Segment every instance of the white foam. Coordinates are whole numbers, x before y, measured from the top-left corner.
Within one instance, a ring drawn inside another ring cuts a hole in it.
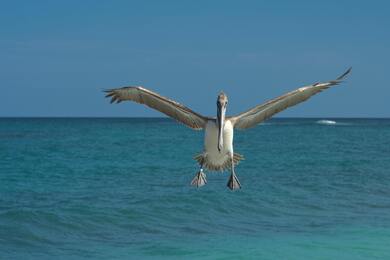
[[[335,125],[336,123],[336,121],[330,120],[319,120],[315,123],[319,124],[328,125]]]

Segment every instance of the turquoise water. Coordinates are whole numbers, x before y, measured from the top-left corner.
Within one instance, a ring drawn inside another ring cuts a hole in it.
[[[229,174],[207,173],[208,184],[197,190],[188,185],[198,169],[191,157],[202,150],[203,133],[190,130],[167,119],[0,119],[0,259],[130,259],[153,258],[179,259],[188,258],[235,259],[390,259],[390,119],[335,119],[336,125],[319,124],[317,119],[275,119],[253,129],[235,132],[235,150],[247,158],[235,169],[243,187],[239,192],[232,192],[225,187]]]

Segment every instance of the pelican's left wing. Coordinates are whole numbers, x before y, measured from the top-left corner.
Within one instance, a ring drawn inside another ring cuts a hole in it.
[[[142,104],[144,104],[149,107],[155,109],[184,124],[193,129],[199,130],[204,128],[209,118],[203,116],[180,104],[174,101],[160,95],[154,92],[149,90],[142,87],[133,87],[129,86],[131,87],[127,87],[112,89],[105,91],[107,93],[106,97],[111,97],[111,103],[115,102],[119,103],[126,100],[133,101]]]
[[[308,99],[312,96],[330,87],[331,86],[339,84],[351,70],[351,67],[347,71],[335,80],[330,81],[321,83],[316,83],[308,86],[302,87],[279,97],[271,100],[263,104],[257,106],[239,115],[230,118],[235,128],[242,129],[246,129],[254,126],[271,117],[275,114],[279,112],[304,101]]]

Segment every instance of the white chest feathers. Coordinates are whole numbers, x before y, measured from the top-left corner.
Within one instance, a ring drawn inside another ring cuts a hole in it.
[[[229,120],[225,121],[223,132],[223,148],[220,152],[218,149],[218,126],[216,122],[211,120],[207,123],[205,131],[205,142],[204,144],[205,152],[209,154],[213,154],[224,155],[228,153],[233,153],[233,127],[230,121]]]

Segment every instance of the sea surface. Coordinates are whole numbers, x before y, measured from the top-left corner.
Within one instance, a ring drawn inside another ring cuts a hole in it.
[[[203,149],[203,132],[191,130],[169,119],[156,118],[4,118],[0,120],[0,259],[250,259],[390,259],[390,119],[331,119],[327,118],[309,119],[273,119],[255,128],[235,133],[235,150],[246,158],[236,169],[243,189],[233,192],[226,188],[228,173],[207,173],[208,184],[198,190],[189,184],[199,168],[192,157]]]

